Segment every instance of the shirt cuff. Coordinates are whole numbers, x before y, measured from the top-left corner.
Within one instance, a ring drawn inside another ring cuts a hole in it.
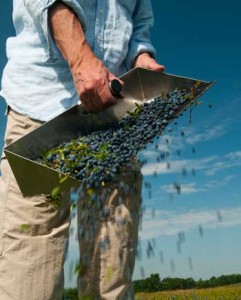
[[[154,58],[155,58],[156,52],[154,48],[151,44],[147,42],[143,42],[141,43],[132,41],[128,54],[126,58],[126,65],[128,70],[130,70],[133,66],[134,60],[135,62],[136,57],[142,53],[148,53]]]

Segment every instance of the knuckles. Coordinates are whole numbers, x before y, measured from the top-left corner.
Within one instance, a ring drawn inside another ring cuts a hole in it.
[[[79,97],[83,105],[88,111],[93,112],[101,111],[110,106],[116,103],[115,99],[112,95],[109,88],[109,76],[108,72],[104,69],[98,72],[98,67],[95,73],[93,69],[88,72],[88,77],[83,75],[83,73],[78,73],[78,76],[74,77],[80,79],[75,81],[76,88]]]

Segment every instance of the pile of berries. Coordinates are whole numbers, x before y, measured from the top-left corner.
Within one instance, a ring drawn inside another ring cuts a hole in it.
[[[96,131],[86,136],[81,136],[77,139],[69,141],[49,150],[36,160],[37,161],[63,174],[66,174],[79,180],[89,188],[98,188],[105,185],[108,182],[115,181],[119,172],[123,167],[127,168],[137,156],[140,151],[146,147],[148,143],[151,143],[156,136],[160,135],[163,130],[173,119],[177,117],[184,108],[192,103],[195,98],[202,92],[196,88],[179,90],[177,89],[157,97],[151,101],[142,105],[136,104],[135,110],[127,113],[127,115],[109,129]]]

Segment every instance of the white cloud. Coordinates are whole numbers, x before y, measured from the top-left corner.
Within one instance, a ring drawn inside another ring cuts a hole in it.
[[[220,187],[225,185],[236,177],[235,175],[228,175],[224,177],[223,176],[222,180],[209,180],[205,183],[203,183],[203,186],[202,184],[204,190],[207,190],[211,188],[215,188]]]
[[[186,232],[196,230],[198,231],[199,226],[202,226],[205,230],[207,229],[225,227],[241,226],[241,207],[229,208],[231,209],[222,210],[218,212],[213,210],[191,210],[187,212],[183,213],[179,213],[176,211],[165,211],[157,210],[155,213],[155,218],[153,218],[153,214],[147,212],[143,217],[142,226],[143,229],[140,234],[141,239],[149,239],[156,238],[163,235],[176,235],[182,231]]]
[[[226,157],[233,160],[238,159],[240,159],[241,157],[241,151],[237,151],[233,152],[230,152]]]
[[[139,157],[142,161],[144,159],[148,159],[148,161],[153,160],[155,160],[157,156],[157,151],[153,150],[148,150],[150,149],[143,151],[142,151]]]
[[[146,158],[150,161],[152,160],[156,160],[156,157],[162,153],[170,153],[170,155],[175,151],[184,148],[184,146],[183,139],[177,136],[171,135],[165,134],[167,135],[163,135],[158,139],[157,139],[155,143],[151,144],[148,145],[147,149],[142,150],[140,153],[140,157],[145,158]],[[158,146],[158,148],[155,147]]]
[[[206,190],[204,189],[198,188],[196,183],[183,184],[182,182],[181,187],[181,193],[184,194],[189,194],[201,192]],[[161,187],[164,191],[168,193],[172,193],[176,190],[174,186],[170,184],[171,185],[162,185]]]
[[[207,142],[211,140],[220,138],[227,133],[228,129],[228,120],[220,125],[205,129],[200,132],[195,128],[188,126],[179,128],[175,130],[171,133],[167,133],[160,136],[153,144],[149,144],[148,147],[140,152],[140,158],[147,159],[149,163],[154,163],[158,160],[156,159],[161,153],[169,153],[169,159],[172,159],[175,154],[179,151],[183,152],[182,151],[188,148],[193,147],[200,142]],[[162,174],[165,169],[165,164],[161,164],[158,168]],[[232,157],[241,155],[239,152],[233,152]],[[173,173],[175,172],[175,168],[169,172]],[[180,161],[176,163],[180,165]],[[180,133],[183,132],[184,136]]]
[[[236,167],[240,167],[241,165],[241,151],[237,151],[235,152],[231,152],[224,156],[218,159],[220,160],[210,165],[210,166],[206,171],[206,175],[213,175],[219,171],[221,171],[230,168]]]
[[[154,173],[159,174],[171,174],[178,173],[182,172],[182,169],[185,168],[189,171],[193,169],[200,170],[204,171],[207,176],[211,176],[222,170],[233,168],[241,166],[241,151],[234,151],[236,152],[231,152],[223,156],[216,156],[218,155],[209,156],[197,159],[184,159],[176,160],[171,157],[160,162],[154,161],[150,159],[142,168],[142,173],[146,176],[153,175]],[[156,158],[157,155],[154,150],[149,152],[149,157]]]
[[[190,170],[194,168],[196,170],[205,170],[209,168],[210,164],[214,163],[215,161],[218,157],[216,156],[212,156],[208,157],[205,157],[200,159],[180,160],[171,160],[170,164],[170,168],[167,167],[167,162],[163,162],[157,163],[158,162],[153,163],[149,163],[145,164],[142,168],[142,174],[146,176],[151,175],[155,173],[160,174],[165,174],[170,173],[168,174],[175,173],[180,173],[182,170],[182,168],[187,168],[185,169]]]
[[[234,164],[226,161],[227,162],[223,161],[218,161],[220,162],[217,162],[210,166],[210,168],[206,171],[206,175],[211,176],[218,172],[219,171],[229,168],[234,166]]]
[[[169,170],[167,166],[167,162],[154,163],[150,163],[146,164],[142,167],[142,174],[145,176],[153,175],[154,173],[161,174],[172,173],[176,173],[180,171],[183,166],[185,166],[186,161],[182,160],[178,161],[172,161],[171,163],[171,167]]]
[[[227,133],[228,129],[228,128],[227,124],[222,123],[222,125],[217,125],[211,128],[206,129],[204,132],[199,133],[191,132],[189,136],[186,137],[186,142],[189,144],[195,144],[199,142],[206,142],[215,139],[217,139],[223,136]]]

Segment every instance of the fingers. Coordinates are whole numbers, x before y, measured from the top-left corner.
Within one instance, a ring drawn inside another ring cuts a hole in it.
[[[154,71],[161,72],[162,72],[166,69],[165,68],[164,66],[159,64],[153,59],[153,62],[151,62],[148,68]]]
[[[108,107],[113,105],[116,104],[116,98],[111,92],[109,84],[109,78],[105,78],[105,82],[103,88],[99,90],[99,97],[97,98],[99,102],[100,106],[102,106],[102,109],[100,110],[103,110]]]
[[[109,81],[107,75],[99,80],[93,80],[89,81],[84,85],[80,95],[80,99],[83,106],[88,112],[95,113],[102,111],[110,106],[115,104],[116,103],[116,99],[112,94],[109,88]]]
[[[102,110],[102,107],[99,106],[97,101],[95,101],[96,99],[97,98],[92,96],[94,95],[83,95],[81,98],[81,103],[83,107],[84,107],[86,111],[93,113],[95,113]]]
[[[159,64],[147,53],[141,53],[137,58],[134,64],[134,67],[139,67],[148,69],[159,72],[163,72],[165,69],[165,67],[164,66]]]
[[[149,58],[145,60],[144,60],[136,65],[138,67],[140,67],[152,70],[158,72],[162,72],[166,69],[165,68],[164,66],[157,63],[154,59],[150,58]]]

